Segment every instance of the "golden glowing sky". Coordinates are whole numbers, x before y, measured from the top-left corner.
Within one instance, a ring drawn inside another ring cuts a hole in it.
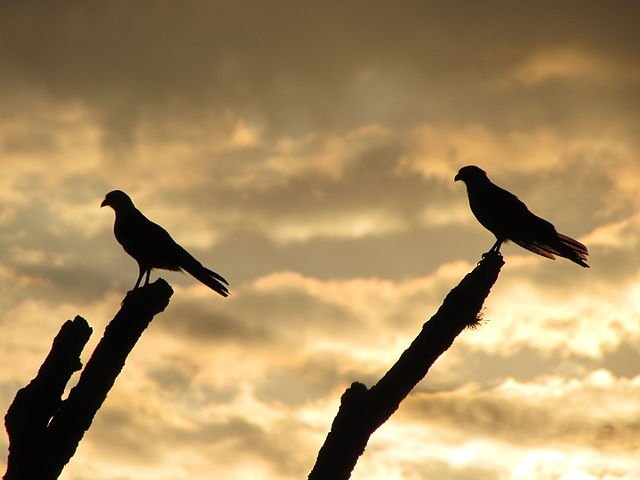
[[[534,211],[591,248],[589,271],[564,260],[553,262],[510,245],[503,247],[506,264],[485,308],[486,325],[463,333],[386,425],[375,433],[352,478],[356,480],[640,479],[640,3],[633,1],[241,1],[40,1],[0,2],[0,411],[5,412],[17,390],[34,376],[62,322],[81,313],[95,329],[90,351],[136,278],[137,268],[112,237],[113,211],[98,207],[107,190],[127,190],[140,210],[163,226],[196,257],[231,280],[232,296],[223,300],[186,275],[161,273],[176,289],[170,306],[145,333],[62,480],[290,480],[306,478],[337,409],[340,394],[354,379],[372,385],[396,359],[444,297],[492,244],[494,238],[471,217],[464,187],[452,178],[463,164],[481,165],[495,182],[517,194]],[[2,434],[0,445],[5,461],[7,440]]]

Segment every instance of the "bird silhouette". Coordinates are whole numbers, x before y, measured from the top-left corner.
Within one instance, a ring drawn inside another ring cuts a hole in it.
[[[549,222],[533,214],[519,198],[491,182],[484,171],[476,166],[470,165],[460,169],[454,179],[463,181],[466,185],[470,207],[474,215],[481,224],[495,235],[496,241],[488,253],[493,252],[499,252],[502,243],[510,240],[524,248],[545,257],[553,259],[557,256],[566,258],[583,267],[590,267],[586,262],[588,255],[588,248],[578,241],[557,232],[554,226]]]
[[[114,233],[117,240],[128,254],[135,259],[139,267],[139,275],[133,289],[139,288],[142,278],[146,272],[145,286],[149,283],[150,271],[155,268],[177,271],[185,271],[210,288],[225,297],[229,294],[227,286],[228,282],[220,275],[205,267],[182,247],[176,243],[165,229],[148,219],[137,209],[128,195],[121,190],[115,190],[108,193],[102,202],[101,207],[108,206],[112,207],[115,213]]]

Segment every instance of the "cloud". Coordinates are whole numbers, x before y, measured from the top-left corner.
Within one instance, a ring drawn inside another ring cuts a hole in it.
[[[242,393],[222,398],[217,403],[207,403],[207,398],[198,395],[198,390],[192,388],[188,399],[177,397],[175,391],[164,392],[148,402],[148,395],[139,394],[152,386],[139,377],[136,383],[122,381],[98,415],[77,456],[81,466],[85,455],[98,457],[97,465],[103,464],[104,469],[96,471],[96,478],[108,478],[104,472],[119,470],[138,472],[145,477],[155,474],[159,478],[205,478],[211,471],[226,472],[233,478],[241,478],[249,472],[258,473],[277,479],[295,478],[303,473],[310,461],[307,457],[310,452],[307,438],[303,435],[305,428],[295,416],[275,406],[256,402],[250,394]],[[296,439],[297,451],[290,451],[291,440]],[[103,462],[115,463],[115,470]],[[74,466],[66,474],[72,474]]]
[[[357,4],[329,2],[303,9],[293,1],[277,1],[278,16],[254,2],[233,3],[191,1],[180,7],[162,2],[143,7],[125,2],[111,2],[107,5],[64,3],[54,10],[31,1],[3,7],[3,42],[0,55],[6,92],[34,94],[87,105],[105,130],[104,143],[115,153],[135,142],[138,121],[153,117],[160,124],[168,109],[173,118],[187,119],[195,111],[234,111],[268,125],[267,130],[298,132],[341,125],[349,127],[368,119],[456,116],[460,114],[476,117],[481,108],[495,109],[485,87],[524,66],[539,76],[549,75],[549,63],[538,59],[542,52],[584,51],[583,57],[616,58],[597,66],[604,79],[612,78],[608,71],[632,71],[637,62],[630,46],[638,36],[631,19],[638,11],[633,2],[623,2],[614,13],[594,3],[548,4],[517,8],[500,0],[480,8],[451,4],[410,2],[400,8],[376,1],[363,10]],[[609,22],[594,22],[606,14]]]
[[[468,432],[472,438],[488,438],[508,444],[538,448],[560,445],[584,446],[613,453],[626,451],[630,446],[637,449],[639,424],[629,419],[637,413],[637,405],[630,401],[638,387],[638,378],[625,379],[617,378],[605,370],[596,370],[581,378],[566,379],[562,377],[541,377],[536,381],[522,383],[509,379],[492,389],[480,389],[471,385],[448,392],[414,394],[404,405],[400,416],[403,421],[413,421],[430,424],[437,428],[445,424],[450,428]]]
[[[222,306],[206,301],[209,292],[204,287],[194,286],[186,302],[177,304],[176,317],[164,324],[166,328],[198,338],[206,338],[214,341],[245,340],[276,345],[297,343],[302,347],[323,337],[344,345],[343,339],[359,335],[362,330],[373,328],[369,342],[381,342],[380,330],[387,327],[404,336],[415,334],[415,328],[435,310],[445,295],[472,267],[464,263],[453,263],[442,267],[431,275],[398,282],[374,278],[366,279],[325,280],[288,272],[276,273],[257,279],[253,284],[237,288],[233,297]],[[552,284],[546,287],[525,279],[523,272],[545,260],[532,258],[513,270],[507,265],[487,302],[485,315],[490,321],[476,331],[462,337],[462,342],[493,355],[511,353],[526,346],[545,353],[562,351],[587,358],[599,358],[616,348],[627,339],[636,339],[639,333],[634,324],[636,305],[628,301],[636,293],[633,281],[626,287],[613,288],[605,285],[584,292],[578,289],[570,295]],[[193,296],[196,291],[202,291],[204,296]],[[561,267],[551,264],[548,269]],[[571,276],[567,274],[569,285]]]
[[[537,52],[523,62],[513,75],[514,80],[529,86],[548,81],[558,80],[574,83],[591,82],[603,85],[637,84],[640,80],[640,70],[629,69],[627,65],[617,65],[608,58],[599,58],[587,52],[565,47]]]
[[[612,249],[636,249],[638,239],[637,230],[640,225],[640,213],[633,216],[614,222],[599,226],[583,239],[591,245]]]
[[[92,346],[136,277],[136,266],[112,237],[113,212],[97,207],[106,192],[118,187],[129,192],[140,209],[207,265],[230,279],[232,296],[221,300],[189,276],[157,271],[175,287],[171,304],[149,327],[65,475],[93,479],[302,478],[308,471],[336,413],[341,392],[355,379],[372,385],[395,361],[450,290],[494,241],[471,215],[463,187],[451,179],[460,166],[478,163],[494,181],[520,196],[532,210],[589,245],[591,270],[583,271],[566,261],[551,262],[509,244],[503,248],[506,263],[485,307],[485,325],[461,335],[394,417],[375,434],[353,477],[371,480],[441,478],[445,480],[499,478],[622,477],[637,464],[637,411],[628,398],[637,398],[638,216],[637,2],[563,2],[488,2],[480,6],[452,2],[369,2],[365,8],[355,2],[209,2],[155,3],[62,1],[54,7],[28,0],[0,3],[0,153],[3,168],[0,180],[0,356],[5,360],[0,383],[3,406],[33,376],[61,322],[80,312],[95,328]]]

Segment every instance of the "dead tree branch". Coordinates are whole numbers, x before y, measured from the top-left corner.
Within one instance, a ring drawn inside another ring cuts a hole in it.
[[[74,454],[80,442],[123,367],[127,357],[154,316],[165,309],[173,292],[164,280],[160,279],[152,284],[129,292],[123,301],[120,310],[106,328],[103,336],[81,374],[78,382],[63,402],[61,397],[72,374],[81,368],[80,355],[91,334],[92,330],[84,319],[79,317],[65,323],[54,340],[51,350],[35,378],[26,386],[19,390],[5,417],[5,423],[10,442],[8,462],[4,480],[23,480],[28,479],[55,480]]]
[[[397,410],[401,402],[425,375],[437,358],[451,346],[455,338],[467,327],[477,325],[481,308],[497,278],[504,262],[500,254],[489,254],[447,295],[438,311],[423,325],[422,330],[389,371],[369,390],[363,383],[355,382],[342,395],[340,407],[325,441],[319,452],[315,465],[307,479],[311,480],[348,480],[371,435],[381,425]]]

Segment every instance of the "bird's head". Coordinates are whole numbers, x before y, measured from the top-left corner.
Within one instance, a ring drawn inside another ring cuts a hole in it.
[[[100,206],[102,207],[106,206],[110,206],[116,211],[122,208],[126,208],[134,206],[132,201],[128,195],[124,192],[120,190],[115,190],[106,194],[106,195]]]
[[[473,165],[469,165],[461,168],[458,172],[454,178],[454,181],[458,181],[460,180],[467,184],[476,182],[486,180],[487,178],[486,172],[478,167]]]

